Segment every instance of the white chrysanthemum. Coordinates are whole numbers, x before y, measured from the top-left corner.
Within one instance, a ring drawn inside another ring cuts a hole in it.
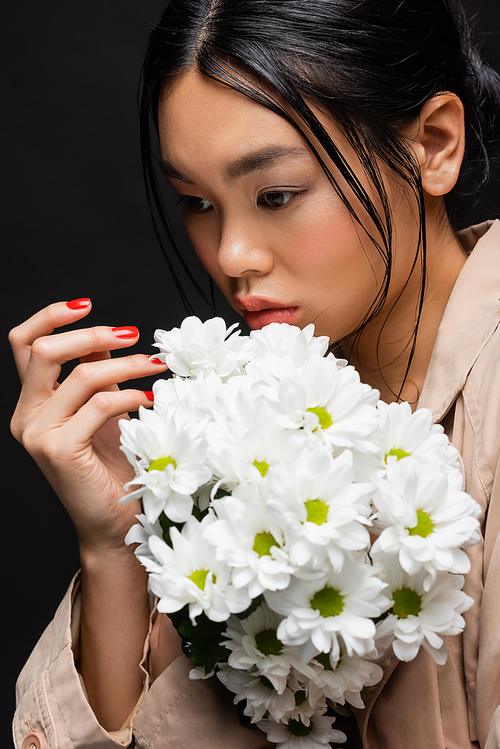
[[[200,439],[195,439],[184,420],[179,418],[179,414],[174,409],[165,417],[161,417],[156,412],[141,408],[139,412],[140,420],[120,420],[122,449],[135,470],[136,477],[125,486],[126,491],[131,485],[140,487],[119,500],[124,504],[142,496],[144,512],[150,522],[155,522],[163,510],[174,522],[184,522],[191,515],[193,504],[191,495],[211,478],[212,474],[206,463],[206,443]]]
[[[328,707],[326,697],[321,690],[319,690],[311,679],[304,676],[304,674],[296,670],[292,669],[288,679],[288,686],[294,694],[295,702],[294,708],[286,713],[282,718],[281,722],[287,723],[291,720],[300,721],[304,726],[309,726],[312,717],[320,710]]]
[[[378,482],[379,494],[375,499],[376,508],[374,526],[382,531],[372,548],[372,557],[380,553],[397,554],[401,565],[406,572],[413,574],[423,568],[428,572],[425,589],[430,590],[437,571],[447,571],[463,574],[470,570],[470,560],[462,549],[477,543],[479,523],[477,519],[480,512],[479,505],[467,494],[455,488],[451,490],[448,477],[437,464],[408,458],[387,465],[387,478]]]
[[[309,692],[313,700],[323,695],[328,699],[338,704],[344,705],[346,701],[355,707],[362,709],[364,705],[360,693],[365,686],[371,686],[378,683],[383,675],[382,669],[376,664],[361,658],[355,655],[351,656],[341,652],[340,660],[332,667],[329,654],[325,653],[318,654],[308,665],[315,672],[309,685]]]
[[[284,538],[279,522],[267,514],[256,484],[240,485],[233,495],[216,500],[213,505],[218,520],[205,530],[205,538],[214,546],[216,557],[231,567],[233,584],[238,588],[246,588],[251,598],[255,598],[266,590],[280,590],[288,586],[293,569],[289,566],[288,553],[283,549]]]
[[[362,708],[361,689],[379,682],[382,671],[372,660],[392,643],[397,657],[409,661],[423,645],[440,664],[446,658],[445,636],[461,632],[471,599],[460,590],[464,578],[452,573],[468,571],[469,561],[463,550],[478,538],[478,505],[463,492],[456,451],[425,409],[412,414],[409,405],[378,404],[378,392],[361,383],[355,369],[327,354],[327,338],[314,338],[313,329],[273,324],[244,338],[218,318],[204,323],[192,316],[171,332],[157,331],[157,345],[175,376],[154,384],[155,404],[152,410],[140,409],[140,421],[122,422],[122,448],[135,470],[132,493],[121,501],[142,497],[145,513],[127,535],[126,542],[139,544],[135,552],[149,572],[149,590],[160,597],[159,610],[171,614],[186,607],[193,624],[202,612],[213,621],[226,622],[222,639],[230,662],[217,665],[219,679],[235,694],[234,703],[246,700],[245,714],[284,749],[325,749],[331,741],[344,739],[324,714],[327,701]],[[365,552],[369,543],[367,525],[380,534],[372,549],[375,565]],[[244,620],[234,615],[243,613],[260,594],[265,602]],[[193,515],[193,503],[208,513],[200,523]],[[172,526],[167,538],[163,513],[182,530]],[[206,678],[205,669],[192,669],[192,678]]]
[[[250,332],[250,338],[258,343],[257,357],[265,357],[269,352],[281,357],[291,359],[295,366],[300,366],[308,359],[312,357],[321,357],[326,354],[329,343],[328,337],[324,336],[314,337],[314,324],[309,324],[303,329],[283,323],[272,323],[259,330]]]
[[[194,379],[187,379],[175,376],[167,380],[158,380],[153,384],[154,402],[154,411],[159,414],[162,418],[166,418],[168,412],[174,408],[184,416],[185,420],[190,426],[194,434],[203,432],[209,422],[213,421],[220,408],[219,395],[226,397],[227,390],[230,386],[222,383],[222,379],[213,372],[202,372]]]
[[[135,516],[140,522],[132,526],[127,533],[124,541],[126,545],[130,545],[134,543],[139,543],[139,546],[135,549],[134,553],[144,559],[149,558],[151,562],[155,562],[155,558],[151,552],[149,546],[149,538],[154,535],[163,540],[163,531],[158,519],[154,523],[150,523],[145,515],[140,514]]]
[[[293,692],[287,688],[280,694],[274,688],[272,684],[265,676],[261,676],[255,669],[242,671],[234,669],[223,663],[216,675],[226,688],[235,694],[233,702],[237,705],[241,700],[246,700],[246,705],[243,712],[247,716],[251,718],[251,722],[254,723],[262,719],[267,711],[277,721],[281,720],[283,716],[295,707],[295,700]]]
[[[444,468],[448,466],[459,470],[458,450],[450,444],[442,426],[432,423],[432,413],[429,409],[421,408],[412,413],[411,407],[407,402],[387,404],[379,400],[378,408],[380,415],[379,429],[376,434],[376,440],[379,445],[379,458],[381,467],[385,469],[387,463],[411,457],[429,460],[438,463]]]
[[[288,588],[283,591],[266,593],[265,598],[272,609],[286,617],[279,626],[277,634],[282,643],[300,646],[302,658],[306,663],[319,652],[331,653],[332,662],[336,663],[340,657],[340,636],[348,653],[363,656],[371,653],[374,649],[375,626],[372,619],[381,615],[389,606],[387,598],[380,593],[387,586],[376,575],[375,569],[365,562],[365,554],[359,553],[339,574],[332,571],[315,580],[307,581],[293,578]]]
[[[379,393],[367,385],[361,383],[357,372],[350,366],[338,366],[334,357],[309,359],[299,370],[290,370],[289,374],[281,380],[276,407],[278,411],[278,423],[286,428],[295,429],[304,428],[309,434],[313,432],[327,444],[337,448],[354,448],[368,452],[376,452],[376,447],[372,440],[373,432],[378,423],[377,405]],[[270,390],[270,398],[274,394]]]
[[[231,652],[228,659],[229,665],[235,669],[246,670],[257,668],[259,674],[265,676],[280,694],[285,690],[289,674],[292,667],[303,668],[311,675],[310,670],[301,663],[297,647],[282,644],[277,635],[277,630],[282,618],[270,610],[264,602],[256,611],[242,621],[235,615],[228,620],[225,636],[227,639],[221,643]]]
[[[366,522],[370,513],[369,500],[373,490],[373,484],[353,484],[352,455],[348,450],[334,460],[326,447],[318,447],[314,450],[304,450],[295,461],[273,467],[268,474],[268,496],[267,503],[270,513],[280,518],[289,546],[289,554],[292,565],[299,567],[311,564],[314,569],[321,569],[327,556],[334,570],[339,573],[348,552],[366,549],[369,544],[369,533],[362,523]]]
[[[343,732],[332,728],[336,717],[324,715],[326,707],[315,713],[307,727],[301,721],[291,720],[287,724],[275,722],[271,719],[265,719],[258,722],[258,727],[266,733],[269,741],[276,744],[282,749],[324,749],[332,743],[343,743],[348,739]]]
[[[238,430],[236,439],[240,438],[241,434],[255,427],[256,423],[267,422],[271,425],[276,424],[276,412],[266,395],[265,391],[268,386],[258,380],[254,380],[246,374],[239,376],[235,376],[228,382],[223,384],[222,389],[217,399],[217,407],[212,410],[213,422],[223,435],[223,429],[233,425]],[[277,389],[277,380],[273,387]],[[263,360],[256,359],[251,363]],[[211,424],[209,430],[215,427]],[[232,433],[229,438],[234,439]]]
[[[213,677],[215,673],[215,669],[208,673],[206,673],[204,667],[196,667],[191,669],[189,673],[189,678],[192,680],[207,680]]]
[[[250,428],[243,430],[241,424],[237,422],[222,424],[214,424],[208,433],[208,457],[214,474],[222,479],[225,484],[237,484],[247,482],[261,482],[266,476],[270,466],[287,461],[292,461],[300,456],[303,441],[297,433],[281,428],[269,421],[255,420]]]
[[[277,398],[277,392],[281,381],[289,372],[297,369],[291,360],[280,356],[270,351],[264,358],[256,357],[249,362],[245,367],[245,377],[238,378],[237,385],[252,390],[253,395],[262,394],[271,400],[271,405]]]
[[[159,330],[155,332],[156,345],[160,350],[159,358],[167,363],[172,372],[184,377],[196,376],[202,372],[214,372],[224,379],[242,371],[242,366],[253,358],[258,345],[247,337],[240,337],[240,330],[236,331],[237,323],[227,328],[223,318],[212,318],[203,323],[198,317],[186,317],[179,328],[174,328],[169,331]]]
[[[393,645],[394,652],[400,660],[409,661],[415,658],[421,645],[430,654],[439,665],[445,664],[447,656],[445,636],[460,634],[465,626],[465,622],[461,614],[470,608],[474,600],[461,591],[464,581],[464,576],[447,573],[438,573],[432,589],[427,591],[424,584],[426,574],[423,570],[413,575],[406,573],[400,566],[394,557],[384,556],[382,560],[383,574],[388,584],[386,595],[391,598],[392,606],[388,616],[377,624],[377,645],[384,650],[394,638]]]
[[[149,558],[137,556],[150,572],[149,585],[151,592],[159,598],[158,610],[167,613],[177,612],[188,604],[190,617],[192,621],[203,612],[213,621],[226,621],[231,613],[241,613],[249,606],[251,601],[245,589],[235,589],[230,580],[230,570],[226,565],[215,558],[213,547],[204,540],[203,532],[213,521],[213,516],[207,515],[200,523],[193,516],[186,522],[181,533],[174,527],[170,529],[172,548],[155,535],[149,537],[149,549],[157,563],[152,563]]]

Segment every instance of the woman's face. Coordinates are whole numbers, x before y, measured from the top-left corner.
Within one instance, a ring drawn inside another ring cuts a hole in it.
[[[178,78],[162,97],[159,110],[160,140],[165,173],[182,199],[185,225],[198,257],[231,304],[245,319],[251,328],[256,329],[272,322],[286,322],[302,327],[314,321],[317,333],[336,341],[355,329],[371,306],[384,277],[385,267],[376,250],[337,195],[320,165],[298,132],[283,118],[234,90],[190,70]],[[396,221],[398,244],[388,304],[407,280],[416,244],[416,227],[409,215],[409,209],[402,206]],[[338,130],[322,117],[337,145],[349,157],[349,152]],[[363,221],[362,211],[347,191],[348,198]],[[360,168],[357,175],[366,183]]]

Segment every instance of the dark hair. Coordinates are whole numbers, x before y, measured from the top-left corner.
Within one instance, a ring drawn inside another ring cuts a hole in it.
[[[391,275],[393,248],[391,209],[379,165],[386,165],[416,196],[420,218],[420,236],[411,273],[420,267],[422,276],[421,291],[416,312],[416,325],[409,342],[407,373],[413,356],[425,289],[425,213],[419,168],[400,134],[401,128],[415,120],[427,99],[441,92],[454,92],[464,103],[466,128],[466,153],[457,185],[444,199],[451,226],[457,228],[464,215],[476,202],[490,172],[490,147],[500,130],[500,76],[485,64],[471,44],[470,32],[461,6],[452,10],[448,0],[171,0],[151,36],[143,71],[141,105],[141,145],[150,209],[158,216],[186,272],[193,277],[173,239],[165,213],[155,165],[152,131],[157,124],[157,107],[163,83],[189,66],[234,88],[284,117],[302,134],[320,162],[331,183],[362,230],[366,231],[334,174],[311,145],[310,134],[315,136],[352,192],[360,202],[376,228],[377,236],[368,235],[385,263],[386,271],[383,283],[357,333],[380,312],[386,302]],[[380,201],[380,212],[311,109],[308,100],[331,116],[350,142]],[[295,120],[268,90],[276,91],[295,114]],[[181,282],[176,282],[187,309],[192,308]],[[254,80],[265,81],[266,91]]]

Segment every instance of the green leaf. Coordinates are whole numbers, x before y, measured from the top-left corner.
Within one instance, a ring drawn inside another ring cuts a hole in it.
[[[384,620],[388,617],[391,612],[390,608],[389,610],[388,610],[379,616],[375,618],[371,618],[375,625],[376,624]]]
[[[194,666],[203,668],[206,674],[214,670],[219,662],[227,660],[229,654],[226,648],[220,645],[226,626],[226,622],[212,622],[202,613],[196,620],[195,626],[188,617],[184,617],[176,628],[183,641],[182,645],[184,653],[190,659]]]
[[[203,511],[198,507],[195,504],[193,507],[192,514],[200,523],[204,516],[205,517],[208,512],[208,508],[207,508]]]
[[[170,529],[175,526],[180,532],[185,524],[183,523],[176,523],[172,521],[162,512],[159,517],[159,521],[163,532],[163,538],[166,543],[172,548],[172,542],[170,536]]]
[[[236,615],[241,621],[247,618],[261,605],[263,598],[262,594],[257,597],[258,598],[253,599],[249,607],[244,611],[240,613],[236,614]]]
[[[189,607],[187,603],[183,608],[176,612],[169,613],[168,616],[172,622],[176,630],[178,631],[182,621],[186,619],[189,621]]]

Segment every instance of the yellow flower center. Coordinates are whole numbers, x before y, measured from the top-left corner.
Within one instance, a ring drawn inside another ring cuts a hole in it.
[[[433,524],[429,514],[422,510],[417,510],[417,525],[411,528],[408,528],[409,535],[414,536],[420,536],[424,538],[428,537],[433,531]]]
[[[305,502],[304,504],[307,511],[307,521],[321,526],[327,519],[329,508],[325,502],[318,499],[313,499]]]
[[[333,423],[332,417],[328,411],[322,407],[311,407],[306,410],[317,415],[319,420],[319,427],[322,429],[328,429]]]
[[[392,449],[388,451],[385,455],[385,461],[387,464],[387,459],[389,456],[393,456],[397,458],[398,461],[406,457],[410,457],[410,453],[407,452],[402,449],[401,449],[394,447]]]
[[[164,471],[168,465],[173,465],[174,469],[176,469],[177,465],[175,460],[172,457],[168,456],[167,457],[163,457],[153,460],[150,464],[148,468],[148,472],[153,470],[160,471]]]
[[[210,571],[202,569],[194,571],[190,576],[189,574],[189,579],[193,581],[200,589],[200,590],[204,591],[207,577]]]
[[[300,690],[295,693],[295,703],[297,707],[300,707],[306,700],[307,696],[305,691],[304,690]]]
[[[279,543],[276,540],[273,535],[269,532],[263,531],[265,532],[258,533],[255,537],[253,549],[258,555],[260,557],[271,554],[271,548],[274,546],[280,547]]]
[[[416,616],[421,611],[422,597],[413,590],[407,587],[403,587],[392,592],[394,603],[392,611],[399,619],[404,619],[411,615]]]
[[[272,655],[278,655],[282,652],[283,644],[277,637],[277,633],[276,629],[268,629],[260,632],[255,635],[255,640],[257,648],[262,654],[267,656]]]
[[[269,465],[266,461],[260,461],[254,460],[253,465],[257,468],[260,473],[262,477],[265,477],[270,466]]]
[[[313,597],[310,602],[311,608],[317,610],[322,617],[333,617],[338,615],[344,610],[344,598],[339,591],[326,585],[322,590],[318,591]]]

